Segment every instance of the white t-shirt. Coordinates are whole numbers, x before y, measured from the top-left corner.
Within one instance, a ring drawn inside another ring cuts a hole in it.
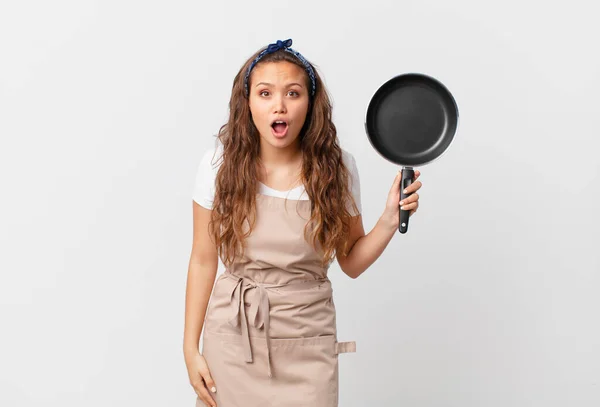
[[[193,200],[202,206],[208,209],[212,209],[215,189],[215,181],[218,168],[221,162],[222,144],[217,147],[208,149],[204,154],[198,166],[194,188]],[[350,171],[351,177],[351,191],[359,211],[357,214],[353,212],[350,203],[348,206],[351,214],[356,215],[362,213],[360,190],[360,180],[354,156],[342,148],[342,155],[344,163]],[[260,182],[259,183],[259,193],[261,194],[284,198],[291,200],[310,200],[303,185],[297,187],[287,191],[281,191],[273,189]]]

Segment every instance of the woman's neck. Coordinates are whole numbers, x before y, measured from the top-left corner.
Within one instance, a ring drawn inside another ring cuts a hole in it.
[[[269,167],[294,167],[302,162],[302,152],[299,143],[290,145],[284,148],[280,148],[274,147],[268,143],[264,142],[261,142],[260,150],[259,154],[262,164]]]
[[[267,143],[261,143],[259,158],[259,178],[264,183],[270,183],[273,185],[294,185],[299,181],[302,170],[303,153],[298,145],[291,145],[285,148],[280,148],[274,147]]]

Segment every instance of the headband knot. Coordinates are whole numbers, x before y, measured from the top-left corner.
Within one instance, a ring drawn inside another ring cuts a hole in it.
[[[267,53],[271,53],[279,50],[282,49],[291,47],[292,43],[292,39],[289,39],[284,41],[279,40],[278,39],[276,43],[270,44],[267,48]]]
[[[309,77],[311,84],[310,95],[314,96],[316,88],[316,77],[312,65],[298,52],[291,48],[292,43],[292,39],[285,40],[278,40],[274,43],[268,45],[251,63],[245,75],[244,82],[245,90],[247,97],[249,94],[248,83],[250,74],[255,65],[266,55],[283,49],[296,57],[303,65]]]

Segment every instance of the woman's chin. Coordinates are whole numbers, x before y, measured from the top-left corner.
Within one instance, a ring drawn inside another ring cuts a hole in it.
[[[297,137],[294,137],[294,133],[289,131],[289,129],[285,129],[287,130],[283,133],[278,134],[273,131],[265,137],[265,136],[262,137],[263,141],[267,142],[274,147],[281,148],[287,147],[294,142]]]

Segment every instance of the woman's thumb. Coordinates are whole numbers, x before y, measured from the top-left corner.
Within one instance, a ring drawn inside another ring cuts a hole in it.
[[[401,175],[401,170],[399,170],[393,182],[392,189],[394,191],[398,190],[400,189]]]

